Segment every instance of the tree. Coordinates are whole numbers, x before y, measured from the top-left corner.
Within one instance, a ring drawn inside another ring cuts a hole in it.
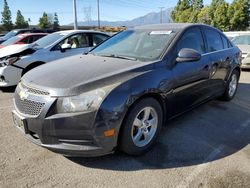
[[[229,19],[227,15],[229,6],[229,4],[225,2],[221,2],[216,9],[214,13],[213,26],[217,27],[218,28],[223,31],[228,31],[229,29]]]
[[[211,22],[211,19],[209,13],[210,7],[208,6],[204,6],[199,13],[197,17],[197,22],[200,23],[208,24],[208,26]]]
[[[44,12],[42,17],[39,18],[39,24],[38,24],[40,28],[44,29],[49,28],[51,28],[51,22],[49,21],[48,14],[45,12]]]
[[[175,22],[189,22],[190,16],[192,13],[192,8],[190,4],[190,1],[188,0],[178,0],[177,6],[174,9],[171,14],[172,20]]]
[[[248,8],[248,0],[234,0],[230,7],[229,8],[228,13],[230,28],[230,30],[238,30],[236,31],[242,30],[246,30],[249,25],[248,21],[249,17]]]
[[[15,25],[16,28],[25,28],[29,27],[29,25],[28,21],[25,21],[24,17],[22,16],[24,15],[22,15],[20,10],[18,10],[17,13]]]
[[[54,14],[53,23],[53,29],[57,31],[58,30],[60,29],[59,21],[57,13]]]
[[[8,5],[7,0],[4,0],[4,3],[3,12],[1,12],[2,16],[2,25],[5,30],[10,31],[13,27],[13,25],[11,17],[11,12]]]
[[[198,16],[204,6],[203,4],[203,0],[193,0],[191,1],[192,13],[189,20],[191,23],[197,23],[198,21]]]

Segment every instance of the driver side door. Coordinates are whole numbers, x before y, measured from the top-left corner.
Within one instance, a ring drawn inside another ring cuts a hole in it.
[[[62,58],[69,57],[75,55],[82,54],[89,51],[90,49],[90,44],[89,35],[84,33],[79,33],[70,36],[63,40],[59,43],[51,50],[50,55],[50,61],[51,61]],[[66,49],[62,49],[63,44],[64,45],[66,44],[70,47]]]
[[[209,86],[208,88],[209,72],[209,56],[204,52],[206,52],[204,39],[200,28],[197,26],[188,29],[180,38],[177,43],[175,49],[175,57],[177,57],[181,49],[186,48],[195,50],[201,54],[201,58],[197,61],[175,62],[173,67],[172,72],[174,76],[173,89],[169,105],[172,110],[172,116],[183,112],[187,110],[193,106],[200,103],[208,97],[208,92]]]

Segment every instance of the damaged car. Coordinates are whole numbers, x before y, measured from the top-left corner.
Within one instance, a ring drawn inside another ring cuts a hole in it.
[[[26,138],[39,145],[52,151],[68,156],[97,156],[111,153],[118,149],[130,155],[140,155],[150,150],[157,139],[166,120],[173,118],[209,100],[219,97],[224,100],[229,101],[235,96],[241,71],[240,67],[241,55],[240,50],[229,41],[225,35],[215,28],[206,25],[194,24],[161,24],[135,27],[119,33],[99,45],[88,54],[83,54],[61,59],[37,68],[27,73],[21,80],[15,92],[13,118],[16,126]]]
[[[74,55],[88,52],[92,48],[97,45],[101,43],[110,36],[106,34],[101,32],[96,31],[84,30],[72,30],[68,31],[62,31],[53,33],[42,38],[31,44],[17,45],[13,45],[0,49],[0,87],[6,87],[13,86],[17,85],[23,75],[34,68],[54,60],[67,57]]]

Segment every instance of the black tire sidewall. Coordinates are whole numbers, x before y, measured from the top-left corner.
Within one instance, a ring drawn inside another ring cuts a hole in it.
[[[131,109],[128,113],[125,119],[121,128],[119,143],[119,148],[124,152],[130,155],[140,155],[146,152],[151,149],[151,148],[156,141],[159,136],[163,121],[163,111],[161,106],[158,101],[152,98],[145,98],[140,101],[134,105],[133,105]],[[156,132],[153,138],[146,146],[142,147],[137,147],[134,143],[131,136],[131,131],[133,122],[136,117],[141,110],[146,107],[150,107],[154,108],[158,116],[158,123]]]

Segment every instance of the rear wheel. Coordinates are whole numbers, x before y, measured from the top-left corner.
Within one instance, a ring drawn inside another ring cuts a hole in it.
[[[120,149],[124,152],[131,155],[138,155],[142,154],[150,149],[155,142],[159,134],[162,124],[162,120],[163,114],[161,106],[155,99],[151,98],[146,98],[135,104],[129,112],[127,116],[121,129],[120,140]]]
[[[237,91],[239,78],[239,72],[236,70],[234,70],[231,75],[229,80],[227,84],[226,90],[222,97],[222,100],[229,101],[233,99]]]

